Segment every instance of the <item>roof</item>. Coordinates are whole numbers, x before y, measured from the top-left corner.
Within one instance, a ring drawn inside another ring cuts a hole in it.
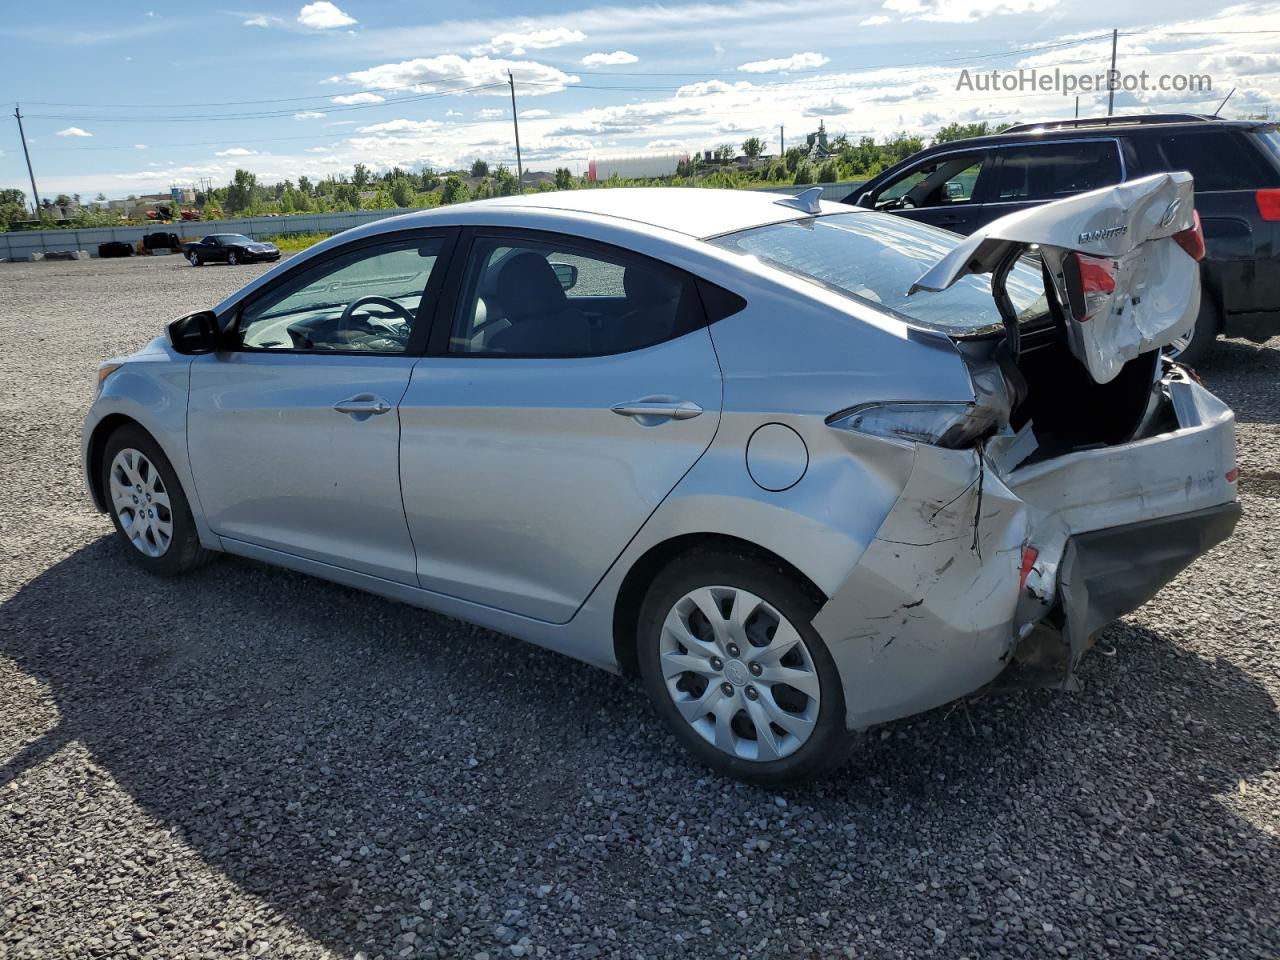
[[[1275,126],[1275,121],[1231,120],[1216,118],[1191,118],[1181,119],[1169,114],[1168,118],[1139,116],[1086,119],[1069,122],[1047,122],[1048,126],[1033,124],[1020,124],[1000,133],[937,143],[906,159],[913,160],[923,155],[936,152],[949,152],[959,148],[1062,139],[1109,138],[1157,133],[1162,135],[1203,130],[1207,128],[1251,130]]]
[[[668,187],[664,188],[600,188],[538,193],[492,199],[449,207],[460,215],[467,209],[510,207],[532,208],[621,219],[701,238],[804,217],[804,212],[777,202],[789,199],[787,195],[760,191],[699,188]],[[844,213],[849,211],[842,205],[831,203],[824,206],[823,213]]]

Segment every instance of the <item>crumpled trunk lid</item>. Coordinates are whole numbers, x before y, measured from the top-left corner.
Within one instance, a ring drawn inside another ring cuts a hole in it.
[[[1196,261],[1175,235],[1198,229],[1194,211],[1193,179],[1187,172],[1162,173],[1074,196],[1000,218],[965,238],[915,282],[910,290],[942,291],[966,275],[992,273],[992,292],[1009,328],[1014,325],[1003,286],[1009,268],[1020,255],[1036,252],[1043,261],[1047,295],[1062,315],[1068,346],[1098,384],[1115,379],[1124,364],[1141,354],[1164,347],[1189,331],[1199,310],[1200,274]]]

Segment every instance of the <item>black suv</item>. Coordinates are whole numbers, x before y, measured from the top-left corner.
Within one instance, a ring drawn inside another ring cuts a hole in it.
[[[1280,124],[1224,120],[1185,113],[1020,124],[997,135],[938,144],[909,158],[873,178],[844,199],[846,203],[887,211],[966,234],[1010,212],[1157,172],[1187,170],[1194,176],[1196,203],[1206,241],[1201,311],[1194,332],[1174,347],[1186,363],[1202,360],[1220,332],[1261,342],[1280,333]]]

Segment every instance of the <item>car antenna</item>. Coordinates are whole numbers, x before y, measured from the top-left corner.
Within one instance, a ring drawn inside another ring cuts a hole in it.
[[[820,202],[823,190],[819,185],[805,190],[793,196],[789,196],[775,201],[776,204],[794,208],[810,214],[821,213]]]
[[[1212,117],[1216,118],[1221,110],[1237,89],[1233,87],[1232,89],[1224,99],[1217,109],[1213,113]]]

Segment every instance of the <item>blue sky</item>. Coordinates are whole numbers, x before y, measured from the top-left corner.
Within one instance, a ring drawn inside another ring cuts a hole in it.
[[[1203,73],[1212,78],[1212,91],[1120,93],[1121,109],[1211,111],[1233,86],[1239,87],[1224,116],[1280,110],[1280,3],[1245,3],[1214,12],[1204,2],[1169,0],[1161,4],[1058,0],[761,0],[616,5],[544,0],[438,5],[402,0],[340,0],[310,3],[201,0],[199,4],[61,2],[13,6],[0,31],[0,94],[7,115],[0,141],[0,184],[30,191],[12,110],[21,102],[40,193],[121,196],[209,179],[224,184],[238,165],[270,180],[345,171],[357,160],[375,167],[449,167],[478,157],[515,166],[506,71],[515,73],[526,169],[582,168],[592,156],[701,149],[759,134],[776,150],[779,124],[793,143],[824,119],[829,132],[881,136],[900,129],[927,134],[951,120],[1028,120],[1072,116],[1076,100],[1058,93],[956,89],[962,71],[1014,70],[1021,66],[1091,75],[1107,68],[1111,28],[1121,30],[1119,68],[1152,74]],[[1105,113],[1105,94],[1081,97],[1081,115]]]

